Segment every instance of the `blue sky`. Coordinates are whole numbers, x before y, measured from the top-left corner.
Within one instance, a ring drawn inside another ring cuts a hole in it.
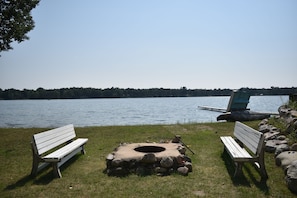
[[[47,89],[71,87],[82,87],[105,88],[115,87],[124,88],[179,88],[184,86],[191,89],[239,88],[244,87],[256,88],[285,87],[297,87],[297,0],[250,0],[246,1],[230,0],[114,0],[105,1],[101,0],[78,1],[41,0],[40,4],[32,12],[36,27],[28,34],[31,39],[21,43],[13,43],[13,50],[1,53],[0,62],[0,88],[31,89],[42,87]]]

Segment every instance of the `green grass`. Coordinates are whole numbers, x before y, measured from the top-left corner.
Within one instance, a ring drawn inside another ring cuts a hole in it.
[[[295,195],[288,190],[284,180],[284,174],[281,168],[276,166],[273,154],[265,153],[266,166],[269,178],[266,183],[260,182],[260,175],[249,163],[244,166],[244,176],[237,179],[232,178],[234,167],[228,156],[223,153],[223,146],[218,137],[225,135],[232,135],[234,123],[222,123],[182,124],[170,125],[128,126],[94,127],[76,128],[77,136],[89,138],[86,148],[86,155],[78,155],[63,166],[62,171],[63,179],[54,179],[50,168],[42,172],[34,179],[29,176],[31,170],[32,158],[30,143],[32,135],[46,129],[0,129],[0,149],[1,197],[200,197],[281,197],[291,197]],[[194,151],[195,155],[187,150],[187,154],[192,160],[194,171],[187,176],[182,176],[176,173],[163,177],[152,175],[141,177],[133,174],[125,177],[110,177],[105,174],[105,157],[122,142],[157,142],[171,139],[177,134],[181,135],[183,141]],[[259,122],[246,122],[248,126],[256,127]]]
[[[293,101],[291,99],[288,103],[288,106],[292,109],[297,110],[297,101]]]

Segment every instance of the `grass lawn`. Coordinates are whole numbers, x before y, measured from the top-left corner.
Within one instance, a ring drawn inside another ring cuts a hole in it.
[[[78,137],[85,137],[89,138],[86,148],[86,155],[77,155],[62,167],[61,171],[63,178],[59,179],[54,179],[50,168],[38,174],[37,178],[30,178],[32,159],[30,141],[33,134],[47,130],[34,128],[30,129],[16,128],[0,129],[0,149],[1,197],[242,197],[296,197],[286,186],[282,169],[276,166],[273,154],[265,153],[265,162],[269,178],[266,183],[261,183],[259,174],[250,164],[246,164],[243,169],[244,177],[233,179],[234,168],[229,156],[223,153],[223,146],[219,137],[223,135],[232,135],[234,123],[230,122],[221,122],[219,123],[211,123],[164,125],[124,126],[93,127],[75,128]],[[169,176],[160,177],[155,175],[143,176],[131,175],[124,177],[111,177],[104,173],[106,167],[105,160],[106,156],[122,142],[132,143],[149,141],[154,142],[172,139],[176,134],[181,135],[182,141],[194,151],[194,155],[189,151],[185,152],[192,160],[194,171],[185,177],[175,173]],[[244,122],[250,126],[256,129],[258,122]]]

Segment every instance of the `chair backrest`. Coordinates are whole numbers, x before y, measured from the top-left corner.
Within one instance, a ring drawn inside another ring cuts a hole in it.
[[[32,140],[32,144],[36,153],[39,155],[41,155],[46,152],[66,142],[71,140],[76,137],[73,124],[72,124],[57,128],[47,131],[36,134],[33,135]]]
[[[252,152],[256,155],[258,155],[261,150],[264,143],[264,137],[262,133],[242,123],[238,121],[235,124],[234,132],[234,136],[240,141]]]
[[[227,112],[238,111],[240,111],[247,110],[247,106],[249,102],[250,97],[250,93],[240,90],[236,90],[238,91],[233,91],[230,97],[227,109]]]

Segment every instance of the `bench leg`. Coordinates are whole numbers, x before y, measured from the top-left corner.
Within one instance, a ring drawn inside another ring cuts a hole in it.
[[[261,180],[267,180],[268,178],[268,174],[267,174],[265,166],[264,161],[261,162],[261,160],[259,164],[260,166],[259,171],[261,176]]]
[[[265,166],[263,170],[263,168],[260,169],[261,179],[262,180],[267,180],[268,178],[267,171],[266,173]]]
[[[38,173],[39,172],[45,168],[49,165],[49,163],[43,162],[36,156],[33,156],[33,160],[32,164],[31,175],[32,177],[36,177]]]
[[[62,177],[59,166],[58,167],[58,163],[52,163],[53,168],[53,172],[54,176],[58,178],[62,178]]]
[[[84,148],[84,144],[82,147],[81,154],[84,154],[82,155],[86,154],[86,152]]]
[[[37,175],[38,169],[39,160],[38,159],[35,155],[33,155],[33,159],[31,172],[31,176],[35,177]]]
[[[264,155],[265,151],[264,150],[266,149],[262,148],[265,146],[262,146],[261,152],[259,156],[259,167],[260,165],[259,170],[261,176],[261,180],[266,180],[268,179],[268,175],[266,171],[265,164],[265,160]]]
[[[242,167],[243,163],[235,162],[235,170],[234,177],[242,176],[243,175],[242,171]]]

